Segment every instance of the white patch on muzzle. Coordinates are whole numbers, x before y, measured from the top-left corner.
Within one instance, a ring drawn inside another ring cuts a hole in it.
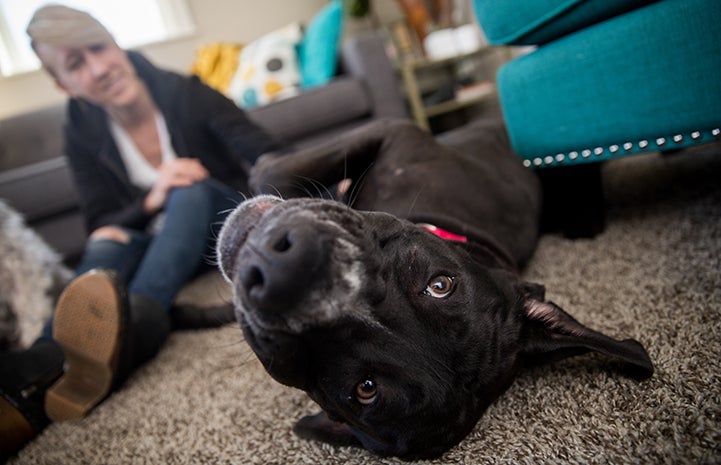
[[[330,262],[332,267],[331,275],[334,280],[329,293],[326,289],[317,289],[308,294],[294,311],[290,312],[286,319],[289,331],[299,333],[312,326],[321,326],[342,319],[349,318],[377,328],[382,325],[374,317],[370,308],[362,299],[360,295],[364,282],[363,277],[364,271],[359,247],[344,238],[336,238]]]

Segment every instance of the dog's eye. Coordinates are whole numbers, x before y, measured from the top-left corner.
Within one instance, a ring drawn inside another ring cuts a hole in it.
[[[430,280],[424,292],[427,295],[436,298],[444,298],[450,295],[454,289],[454,278],[443,275],[438,275]]]
[[[357,384],[356,389],[355,395],[358,402],[364,405],[369,405],[373,403],[376,399],[378,395],[378,389],[376,383],[370,379],[366,379]]]

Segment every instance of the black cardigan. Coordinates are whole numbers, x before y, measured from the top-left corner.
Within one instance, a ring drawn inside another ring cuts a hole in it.
[[[264,152],[278,150],[277,142],[249,119],[244,112],[222,94],[205,85],[196,76],[185,76],[157,68],[136,51],[127,53],[138,75],[147,85],[151,95],[166,121],[173,148],[178,156],[198,158],[213,178],[241,192],[247,192],[247,168]],[[68,104],[64,151],[72,171],[85,217],[88,233],[109,223],[143,230],[152,217],[143,212],[143,201],[147,192],[132,185],[109,128],[108,116],[102,108],[79,99],[71,99]]]

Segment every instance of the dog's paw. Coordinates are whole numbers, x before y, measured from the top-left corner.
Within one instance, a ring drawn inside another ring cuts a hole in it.
[[[269,187],[269,179],[273,173],[276,162],[281,156],[281,154],[273,152],[268,152],[259,157],[251,169],[248,182],[251,190],[254,194],[268,193],[267,191]]]

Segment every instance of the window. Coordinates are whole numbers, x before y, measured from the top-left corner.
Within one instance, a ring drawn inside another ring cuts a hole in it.
[[[38,69],[40,65],[31,48],[25,29],[36,8],[49,3],[62,4],[87,11],[106,26],[121,47],[130,48],[146,44],[175,38],[192,33],[195,27],[186,0],[126,0],[119,2],[88,0],[0,0],[0,75],[7,76]]]

